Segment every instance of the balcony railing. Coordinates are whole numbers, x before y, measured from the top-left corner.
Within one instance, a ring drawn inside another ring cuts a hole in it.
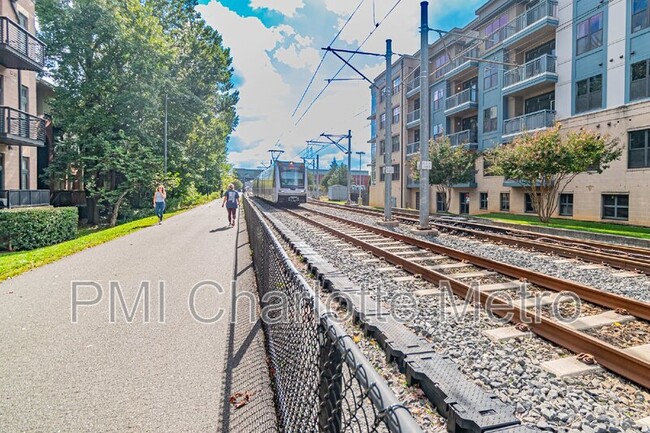
[[[482,51],[478,45],[476,45],[467,49],[460,54],[454,59],[450,62],[438,69],[435,74],[436,78],[440,78],[449,72],[468,62],[474,61],[472,59],[480,58]]]
[[[528,62],[523,65],[511,70],[505,72],[505,83],[504,88],[546,73],[556,73],[556,57],[547,54]]]
[[[546,128],[553,126],[555,119],[555,111],[551,110],[542,110],[536,112],[513,118],[504,121],[504,131],[503,135],[514,135]]]
[[[446,99],[446,105],[448,111],[463,104],[468,103],[478,103],[478,92],[476,88],[471,88],[462,91],[451,96]]]
[[[543,1],[515,18],[504,27],[505,30],[504,39],[513,36],[538,21],[546,17],[557,17],[557,1],[550,1]]]
[[[415,154],[419,152],[420,150],[420,142],[418,141],[419,142],[415,142],[408,144],[407,145],[407,155]]]
[[[476,130],[465,130],[463,131],[447,135],[451,145],[456,146],[471,143],[477,143],[477,139],[478,135]]]
[[[18,24],[6,17],[0,17],[0,48],[12,53],[0,53],[0,62],[11,68],[33,70],[43,70],[45,61],[45,44]],[[17,56],[22,58],[15,58]]]
[[[24,145],[33,145],[38,146],[44,144],[46,136],[44,119],[10,107],[0,106],[0,136],[7,144]]]
[[[21,207],[42,206],[46,206],[50,204],[50,190],[0,190],[0,208],[12,208]]]
[[[407,93],[408,93],[417,89],[420,87],[420,77],[419,75],[417,76],[407,83]]]
[[[420,120],[420,109],[417,109],[413,111],[408,113],[407,116],[407,124],[410,123]]]

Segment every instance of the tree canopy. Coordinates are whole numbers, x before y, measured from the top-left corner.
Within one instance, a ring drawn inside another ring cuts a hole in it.
[[[48,46],[47,67],[55,86],[51,109],[54,123],[64,133],[54,146],[55,159],[49,173],[60,178],[73,173],[81,175],[88,195],[100,205],[112,226],[116,221],[120,207],[126,200],[133,200],[159,182],[168,182],[178,195],[197,190],[205,193],[219,189],[226,159],[226,141],[238,121],[234,110],[238,95],[231,86],[232,70],[229,50],[223,46],[221,36],[204,22],[194,9],[197,1],[175,0],[40,0],[36,4],[40,27],[40,36]],[[165,99],[168,99],[168,173],[163,172],[163,140]]]
[[[559,195],[578,174],[585,172],[595,172],[600,173],[621,156],[621,151],[617,140],[586,129],[561,133],[561,125],[557,124],[552,128],[532,134],[525,134],[518,137],[510,144],[492,149],[485,155],[490,164],[489,173],[520,182],[525,191],[530,195],[533,207],[542,221],[548,221],[557,208]]]

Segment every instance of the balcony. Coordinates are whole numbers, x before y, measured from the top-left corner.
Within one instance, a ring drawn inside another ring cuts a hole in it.
[[[413,179],[412,177],[408,176],[407,179],[407,188],[412,189],[416,188],[419,189],[420,185],[418,180]]]
[[[38,39],[18,24],[6,17],[0,17],[0,63],[6,67],[12,69],[39,71],[43,70],[45,61],[45,44]]]
[[[540,3],[518,16],[507,24],[502,30],[502,38],[504,46],[510,46],[514,44],[527,42],[523,39],[542,31],[555,31],[559,23],[557,11],[557,1],[546,0]]]
[[[419,108],[411,112],[407,113],[407,121],[406,126],[407,128],[411,128],[419,125],[420,117],[420,110]]]
[[[19,110],[4,106],[0,106],[0,142],[10,145],[44,146],[46,138],[45,127],[45,120],[40,117],[34,116]]]
[[[50,190],[0,190],[0,208],[34,207],[35,206],[48,206],[50,203]]]
[[[409,156],[417,154],[420,152],[420,142],[418,141],[419,142],[415,142],[407,144],[406,151],[407,156]]]
[[[542,110],[536,112],[513,118],[504,121],[504,128],[503,137],[506,138],[513,137],[520,134],[533,132],[552,127],[555,121],[555,111],[551,110]]]
[[[478,74],[478,59],[481,55],[481,51],[479,46],[474,46],[464,51],[456,58],[441,68],[441,73],[447,81],[466,72],[472,70],[472,75]]]
[[[462,91],[451,96],[446,99],[446,104],[445,115],[461,114],[460,113],[478,108],[478,92],[476,88],[471,88]]]
[[[545,55],[528,62],[521,66],[505,72],[503,94],[515,96],[524,91],[557,82],[558,78],[556,71],[556,57],[549,55]]]
[[[420,76],[418,75],[410,81],[407,84],[406,88],[407,92],[406,94],[407,98],[408,98],[418,93],[419,93],[420,87]]]
[[[478,147],[478,135],[476,130],[466,130],[459,132],[446,135],[452,146],[466,146],[472,150],[476,150]]]

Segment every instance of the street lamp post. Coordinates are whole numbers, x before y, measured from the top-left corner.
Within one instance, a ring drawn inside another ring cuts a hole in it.
[[[359,155],[359,171],[360,169],[358,184],[359,186],[362,182],[361,180],[362,160],[362,156],[366,154],[366,152],[362,151],[357,151],[356,154]]]

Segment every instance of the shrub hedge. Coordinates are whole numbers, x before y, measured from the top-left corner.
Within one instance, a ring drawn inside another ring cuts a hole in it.
[[[78,216],[78,211],[76,207],[44,207],[41,208],[13,209],[0,211],[0,247],[10,251],[29,250],[73,239],[77,236]]]

